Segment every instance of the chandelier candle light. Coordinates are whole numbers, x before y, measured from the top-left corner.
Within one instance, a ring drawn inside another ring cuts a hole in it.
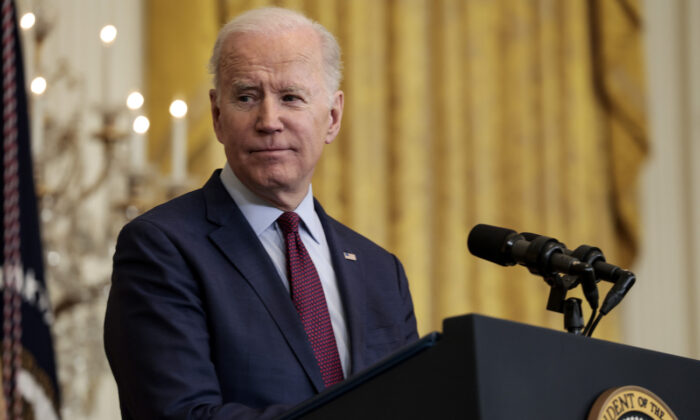
[[[43,95],[47,88],[47,82],[44,77],[38,76],[31,81],[30,88],[33,94],[31,106],[32,106],[31,128],[33,155],[37,157],[41,156],[43,150],[44,140],[44,100]]]
[[[109,47],[116,41],[117,34],[117,30],[115,26],[110,24],[103,27],[100,32],[100,38],[104,45],[102,52],[102,65],[103,69],[102,86],[103,103],[108,107],[110,106],[110,90],[112,58],[112,48]]]
[[[172,157],[171,180],[174,186],[183,186],[186,176],[186,150],[187,122],[186,117],[188,108],[186,102],[178,98],[171,103],[169,110],[172,117],[171,124],[171,141]]]
[[[137,115],[133,121],[130,149],[131,154],[130,159],[132,172],[138,175],[144,172],[146,164],[146,153],[147,141],[146,134],[150,125],[148,118],[142,115]],[[132,91],[127,98],[127,107],[134,112],[140,109],[144,102],[143,95],[137,91]]]
[[[36,75],[35,62],[35,42],[24,42],[22,45],[24,53],[25,73],[32,77]],[[27,31],[27,39],[35,34],[32,32],[28,32],[34,28],[36,21],[36,17],[33,13],[30,12],[23,14],[20,20],[20,26],[23,31]]]
[[[132,155],[131,157],[132,169],[135,174],[140,174],[144,172],[146,159],[146,147],[147,141],[146,134],[150,126],[150,122],[147,117],[140,115],[135,118],[132,126],[133,130],[131,150]]]

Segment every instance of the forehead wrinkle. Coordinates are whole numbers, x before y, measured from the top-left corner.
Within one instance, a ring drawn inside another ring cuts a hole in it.
[[[258,69],[263,70],[270,70],[288,67],[288,66],[296,64],[314,64],[313,55],[305,54],[300,52],[295,54],[295,57],[285,59],[273,60],[267,60],[263,58],[255,56],[253,57],[245,57],[238,54],[231,54],[222,58],[221,63],[221,70],[226,71],[233,70],[234,73],[241,69],[250,70],[254,70]]]
[[[324,88],[323,83],[317,83],[309,79],[308,74],[304,73],[300,75],[295,71],[290,74],[275,71],[263,66],[260,69],[263,73],[252,74],[244,69],[237,69],[227,74],[228,76],[223,82],[233,88],[233,90],[239,92],[247,90],[264,90],[268,87],[272,92],[281,93],[302,93],[307,95],[311,95],[316,93]],[[259,69],[252,69],[255,73]]]
[[[235,80],[231,83],[235,91],[256,90],[260,88],[258,84],[245,80],[237,80],[233,79]]]
[[[286,93],[308,92],[308,88],[294,84],[287,84],[277,89],[278,91]]]
[[[299,70],[294,68],[294,64],[305,64],[300,61],[295,59],[282,61],[276,64],[269,65],[256,63],[252,63],[239,59],[233,58],[226,63],[222,63],[221,81],[239,90],[246,88],[260,88],[262,84],[269,83],[275,90],[296,91],[309,91],[312,86],[305,86],[304,80],[308,80],[308,73],[299,74]],[[305,84],[313,85],[317,84],[309,81]]]

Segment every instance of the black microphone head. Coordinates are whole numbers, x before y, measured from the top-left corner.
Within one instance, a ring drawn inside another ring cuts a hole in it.
[[[512,257],[506,248],[509,240],[513,239],[514,236],[518,236],[517,232],[513,230],[485,224],[477,224],[471,231],[468,237],[468,249],[474,256],[505,266],[515,265],[516,261]]]

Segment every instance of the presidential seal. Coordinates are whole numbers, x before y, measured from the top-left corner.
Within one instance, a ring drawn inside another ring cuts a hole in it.
[[[589,413],[587,420],[677,420],[677,418],[671,410],[660,398],[650,391],[642,387],[629,385],[631,386],[616,387],[609,389],[602,393],[595,401]]]

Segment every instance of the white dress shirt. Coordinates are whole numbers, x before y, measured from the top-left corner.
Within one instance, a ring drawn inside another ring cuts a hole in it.
[[[318,273],[324,291],[344,375],[346,378],[350,369],[349,341],[342,303],[326,237],[320,220],[315,211],[311,185],[308,192],[295,211],[301,220],[299,232],[301,239],[309,254]],[[235,175],[227,162],[221,172],[220,178],[224,186],[251,226],[272,260],[285,287],[289,292],[289,283],[286,259],[286,247],[283,233],[275,221],[284,212],[273,206],[250,191]]]

